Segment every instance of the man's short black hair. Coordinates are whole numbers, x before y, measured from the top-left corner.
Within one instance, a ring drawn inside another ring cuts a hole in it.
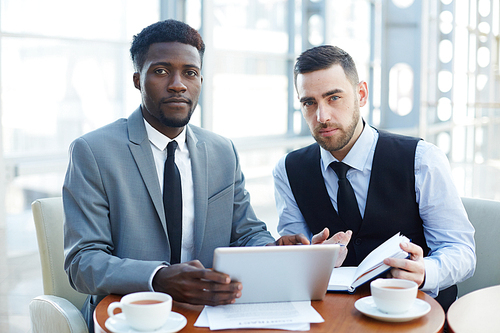
[[[298,74],[303,74],[330,68],[331,66],[339,64],[343,69],[346,76],[353,86],[359,83],[358,73],[354,62],[351,56],[346,52],[338,47],[329,45],[322,45],[306,50],[298,57],[294,67],[294,81],[296,86]]]
[[[202,62],[205,49],[205,45],[200,34],[186,23],[171,19],[155,23],[145,28],[138,34],[134,36],[130,50],[131,55],[135,70],[140,71],[145,62],[150,45],[155,43],[170,42],[178,42],[194,46],[198,51]]]

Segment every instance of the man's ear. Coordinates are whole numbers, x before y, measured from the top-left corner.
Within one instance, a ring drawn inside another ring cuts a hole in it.
[[[368,90],[367,83],[363,81],[361,81],[358,85],[358,90],[359,102],[359,106],[362,107],[368,102]]]
[[[135,88],[138,88],[136,89],[141,90],[140,79],[140,74],[139,72],[135,72],[133,75],[133,80]]]

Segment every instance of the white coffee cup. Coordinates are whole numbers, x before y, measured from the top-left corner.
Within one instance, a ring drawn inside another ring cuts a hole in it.
[[[156,292],[139,292],[126,295],[121,298],[120,302],[114,302],[110,304],[107,310],[110,317],[116,320],[124,320],[129,326],[138,331],[153,331],[159,329],[166,323],[172,307],[172,297],[167,294]],[[114,310],[120,308],[125,318],[123,319],[117,316],[114,312]]]
[[[370,285],[371,294],[376,305],[379,310],[386,313],[393,314],[403,313],[409,310],[413,304],[416,298],[418,290],[418,284],[412,281],[400,279],[385,279],[382,278],[372,281]]]

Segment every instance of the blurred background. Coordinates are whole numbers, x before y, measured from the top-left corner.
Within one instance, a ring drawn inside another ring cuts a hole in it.
[[[274,165],[286,152],[313,142],[301,115],[293,87],[292,68],[296,58],[304,49],[323,44],[337,45],[352,55],[357,65],[360,79],[369,83],[370,102],[362,109],[364,120],[379,128],[421,137],[441,148],[449,158],[455,183],[461,196],[500,200],[500,41],[500,0],[160,0],[0,0],[0,332],[29,332],[28,303],[34,297],[43,293],[36,237],[30,206],[34,199],[61,195],[70,142],[85,133],[131,113],[140,105],[140,94],[133,86],[129,48],[132,37],[148,25],[162,19],[173,18],[186,22],[201,32],[207,47],[203,68],[204,79],[201,100],[191,122],[233,139],[240,155],[254,209],[275,236],[277,222],[271,173]]]

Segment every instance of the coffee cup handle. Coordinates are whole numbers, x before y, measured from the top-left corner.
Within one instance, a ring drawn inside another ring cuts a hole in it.
[[[115,318],[116,314],[114,313],[115,309],[120,308],[121,310],[121,303],[119,302],[112,302],[108,307],[107,311],[110,318]]]

